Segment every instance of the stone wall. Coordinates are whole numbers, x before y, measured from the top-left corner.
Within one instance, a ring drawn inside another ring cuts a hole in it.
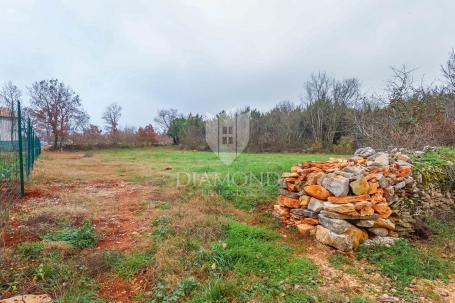
[[[378,152],[368,147],[357,150],[353,157],[347,160],[331,159],[326,162],[306,162],[293,166],[290,172],[283,173],[281,181],[281,193],[274,208],[274,213],[286,226],[295,226],[303,236],[314,236],[318,241],[344,251],[355,250],[360,243],[370,238],[387,237],[397,237],[411,232],[417,219],[433,214],[434,209],[448,209],[454,204],[450,193],[442,193],[440,189],[429,191],[428,186],[423,190],[424,184],[421,172],[413,173],[412,159],[400,151]]]

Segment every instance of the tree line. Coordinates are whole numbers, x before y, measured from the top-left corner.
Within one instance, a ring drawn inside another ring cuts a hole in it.
[[[428,145],[455,145],[455,53],[453,49],[446,62],[440,67],[442,82],[438,85],[418,83],[414,80],[415,69],[409,69],[406,65],[391,68],[392,76],[381,95],[367,95],[362,92],[360,79],[355,78],[337,79],[324,72],[313,74],[304,86],[305,96],[298,105],[285,100],[266,112],[247,106],[238,111],[250,117],[250,137],[248,151],[266,152],[271,151],[299,151],[349,153],[356,147],[368,145],[378,148],[400,147],[419,148]],[[207,118],[200,114],[183,114],[174,109],[161,109],[152,123],[142,127],[119,127],[122,114],[122,107],[115,103],[108,106],[103,114],[104,128],[91,123],[89,116],[83,108],[80,97],[67,84],[55,79],[34,82],[27,90],[30,102],[25,111],[42,137],[55,149],[84,146],[110,146],[118,144],[145,145],[166,142],[190,149],[207,150],[208,146],[205,140],[205,123]],[[7,82],[0,88],[0,105],[14,110],[14,104],[21,100],[23,95],[22,91],[11,82]]]
[[[30,104],[23,109],[24,115],[30,118],[35,129],[40,135],[53,149],[74,148],[83,148],[93,146],[110,146],[124,143],[138,145],[156,144],[161,136],[155,132],[152,124],[137,128],[131,127],[119,128],[119,122],[122,115],[122,107],[116,103],[110,104],[105,110],[102,116],[104,123],[104,129],[90,122],[90,117],[83,108],[79,95],[75,93],[73,89],[57,79],[52,79],[34,82],[27,90]],[[0,106],[5,108],[14,113],[17,109],[17,102],[22,101],[23,91],[10,81],[0,87]]]
[[[283,101],[270,110],[263,112],[248,106],[238,111],[250,115],[250,137],[248,151],[264,152],[271,151],[299,151],[349,153],[357,147],[367,145],[382,149],[394,147],[421,148],[427,145],[440,146],[455,146],[455,51],[452,50],[446,63],[440,66],[443,81],[438,85],[425,85],[414,80],[415,69],[409,69],[406,65],[391,68],[392,75],[386,86],[382,95],[367,95],[362,92],[360,80],[355,78],[337,79],[324,72],[313,74],[304,86],[305,96],[300,104]],[[174,109],[160,110],[156,122],[166,134],[173,138],[174,143],[186,148],[197,149],[209,149],[204,139],[205,135],[204,122],[206,117],[196,114],[181,115]]]

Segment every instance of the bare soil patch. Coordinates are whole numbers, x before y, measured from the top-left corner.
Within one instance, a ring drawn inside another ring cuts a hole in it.
[[[131,285],[124,280],[118,277],[111,276],[106,278],[102,283],[98,292],[99,292],[100,296],[112,302],[124,303],[131,302],[134,296]]]

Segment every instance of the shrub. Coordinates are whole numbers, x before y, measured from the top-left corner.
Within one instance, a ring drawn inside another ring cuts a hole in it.
[[[20,244],[19,244],[16,249],[19,254],[26,258],[31,258],[37,256],[43,251],[44,247],[43,243],[39,242],[25,242]]]
[[[188,296],[197,285],[197,281],[192,277],[188,277],[190,278],[180,281],[175,289],[171,291],[166,291],[167,287],[162,283],[158,283],[156,289],[156,297],[159,301],[153,300],[152,303],[157,302],[180,302],[180,298],[185,297],[183,296]]]
[[[44,240],[51,241],[64,241],[69,243],[79,248],[84,248],[91,247],[95,246],[98,240],[98,237],[94,228],[90,221],[85,221],[83,225],[79,228],[75,228],[69,227],[70,228],[65,228],[56,233],[49,233],[44,236]]]
[[[339,140],[337,145],[334,145],[333,148],[333,152],[337,154],[347,154],[351,155],[353,153],[354,149],[355,141],[354,139],[350,137],[342,136]]]
[[[48,291],[54,291],[61,292],[55,288],[64,283],[68,285],[72,285],[72,284],[79,273],[73,268],[71,262],[64,262],[61,256],[57,254],[45,254],[39,259],[39,263],[33,268],[29,268],[29,275],[33,277],[33,281],[40,284],[40,288],[44,289]]]
[[[165,239],[169,237],[170,235],[174,234],[174,232],[169,226],[169,225],[172,221],[172,217],[164,215],[163,216],[159,216],[154,219],[152,224],[155,228],[152,233],[152,238],[157,239]]]

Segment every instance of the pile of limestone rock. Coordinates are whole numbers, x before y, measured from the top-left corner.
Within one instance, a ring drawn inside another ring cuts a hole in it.
[[[391,216],[393,212],[390,205],[396,202],[400,193],[415,194],[419,191],[412,175],[412,168],[411,159],[406,155],[398,151],[392,153],[378,152],[369,147],[358,149],[351,159],[331,159],[325,162],[306,162],[293,166],[290,172],[283,173],[281,181],[281,193],[278,199],[278,204],[274,206],[274,213],[286,226],[295,226],[303,236],[313,236],[320,242],[343,251],[350,251],[356,249],[360,243],[370,238],[375,238],[379,240],[398,236],[395,223]]]

